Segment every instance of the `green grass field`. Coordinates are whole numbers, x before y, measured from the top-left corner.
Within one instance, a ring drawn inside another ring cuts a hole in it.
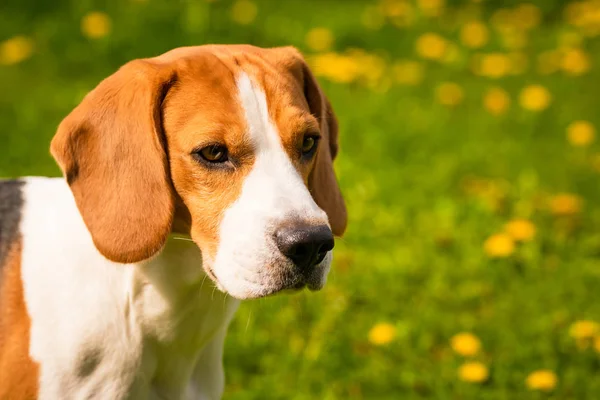
[[[245,302],[231,327],[226,346],[226,399],[600,399],[600,148],[593,138],[600,123],[600,1],[539,0],[528,6],[515,1],[392,0],[383,2],[298,0],[180,1],[71,1],[3,0],[0,11],[0,109],[0,176],[53,175],[60,173],[47,151],[56,126],[93,86],[130,59],[157,55],[174,47],[210,43],[249,43],[262,46],[295,45],[307,55],[336,111],[341,127],[341,155],[335,163],[350,214],[348,234],[337,242],[335,264],[327,287],[322,291]]]

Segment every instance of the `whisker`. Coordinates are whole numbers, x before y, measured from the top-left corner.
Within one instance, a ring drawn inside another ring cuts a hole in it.
[[[205,272],[204,277],[201,283],[200,290],[201,291],[206,280],[208,276]]]
[[[338,241],[346,243],[345,242],[347,241],[345,237],[335,236],[335,240]]]
[[[247,323],[246,323],[244,335],[247,335],[248,330],[249,326],[252,313],[250,309],[248,316]]]
[[[194,242],[193,240],[189,238],[173,236],[172,238],[177,240],[181,240],[185,241]]]
[[[227,293],[224,293],[223,300],[223,309],[227,308],[226,307],[227,300],[229,296],[228,295]]]

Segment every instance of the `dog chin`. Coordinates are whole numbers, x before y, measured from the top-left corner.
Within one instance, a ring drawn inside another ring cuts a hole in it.
[[[299,275],[297,278],[292,280],[288,279],[287,282],[268,285],[262,285],[250,284],[246,282],[229,288],[222,285],[219,281],[215,281],[217,288],[223,292],[231,296],[240,300],[245,300],[262,298],[282,294],[290,294],[299,292],[307,288],[311,291],[318,291],[324,287],[326,279],[312,280],[307,280],[306,278]]]
[[[306,285],[310,291],[318,291],[322,289],[326,284],[332,262],[332,252],[329,252],[321,263],[315,267],[315,270],[309,276],[306,282]]]
[[[219,277],[212,268],[208,268],[208,274],[219,290],[233,297],[241,300],[262,298],[272,296],[281,293],[295,293],[307,288],[311,291],[316,291],[320,290],[325,286],[331,263],[331,254],[329,253],[323,261],[318,265],[314,269],[310,274],[305,274],[295,271],[288,265],[280,266],[280,272],[269,276],[262,276],[263,281],[259,283],[259,279],[254,280],[240,279],[227,280]]]
[[[254,291],[248,294],[242,298],[238,297],[240,299],[254,299],[286,294],[295,294],[307,289],[311,291],[319,291],[324,287],[324,283],[319,282],[319,283],[301,281],[294,286],[285,285],[281,286],[265,287],[258,291]],[[236,297],[231,294],[234,297]]]

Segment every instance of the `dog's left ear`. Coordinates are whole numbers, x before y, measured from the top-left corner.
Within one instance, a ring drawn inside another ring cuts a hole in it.
[[[333,233],[337,236],[342,236],[346,229],[347,223],[347,213],[345,203],[333,167],[333,161],[337,155],[339,148],[338,122],[330,103],[318,85],[307,65],[305,71],[305,93],[310,107],[318,118],[321,126],[322,142],[316,155],[315,166],[309,178],[309,184],[312,195],[319,206],[327,213]]]
[[[299,51],[292,47],[272,49],[278,53],[277,59],[280,63],[284,63],[286,68],[300,81],[303,92],[311,112],[319,121],[322,137],[316,157],[314,168],[308,182],[310,191],[315,201],[327,214],[333,233],[337,236],[342,236],[347,226],[347,213],[345,203],[333,167],[333,162],[339,150],[338,129],[338,123],[330,103]]]
[[[141,261],[152,256],[162,248],[171,229],[174,211],[174,197],[165,145],[166,141],[162,127],[162,102],[169,88],[175,80],[175,74],[172,68],[147,60],[136,60],[125,65],[114,74],[100,83],[60,125],[51,145],[52,154],[60,166],[73,193],[77,206],[97,248],[105,257],[115,262],[130,263]]]

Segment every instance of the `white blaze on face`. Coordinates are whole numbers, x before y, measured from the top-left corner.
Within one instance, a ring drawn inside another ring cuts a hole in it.
[[[326,213],[318,207],[284,149],[277,128],[270,118],[265,94],[250,78],[246,73],[241,73],[237,79],[240,103],[245,113],[248,131],[255,149],[255,162],[251,171],[245,179],[240,196],[225,212],[220,228],[220,242],[212,268],[221,289],[238,298],[250,298],[262,296],[278,290],[293,277],[293,263],[280,253],[274,240],[275,232],[286,224],[300,223],[329,225]],[[329,253],[310,278],[309,287],[316,289],[324,285],[331,260]]]

